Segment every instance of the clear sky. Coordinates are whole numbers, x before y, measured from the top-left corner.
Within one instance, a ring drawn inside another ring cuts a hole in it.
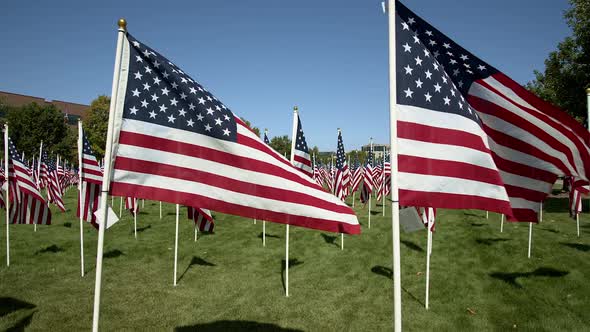
[[[382,144],[388,141],[388,70],[387,17],[382,13],[380,1],[354,0],[307,0],[289,1],[267,0],[231,1],[210,0],[180,1],[40,1],[2,1],[0,9],[0,90],[87,104],[99,94],[110,94],[116,41],[116,23],[119,16],[127,19],[129,32],[141,41],[162,53],[207,88],[237,114],[246,118],[261,129],[268,128],[271,136],[291,134],[292,106],[299,106],[304,131],[310,147],[316,145],[322,150],[336,150],[337,128],[342,128],[345,148],[351,150],[367,143],[370,136]],[[570,31],[563,18],[563,12],[568,6],[567,0],[405,0],[407,6],[464,47],[521,83],[532,80],[534,69],[542,69],[544,59]]]

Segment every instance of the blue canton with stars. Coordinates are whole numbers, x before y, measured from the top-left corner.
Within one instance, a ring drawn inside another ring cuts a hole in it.
[[[369,151],[367,158],[367,161],[366,166],[371,166],[372,168],[373,164],[373,155],[372,151]]]
[[[137,120],[206,135],[223,140],[236,141],[237,135],[237,127],[233,113],[216,98],[174,64],[157,52],[127,34],[130,50],[128,82],[124,106],[123,118]]]
[[[91,155],[94,156],[94,153],[91,147],[91,145],[85,133],[85,131],[82,131],[83,141],[83,154]]]
[[[56,170],[56,165],[55,161],[49,158],[46,151],[43,151],[42,156],[42,162],[46,164],[48,173],[50,173]]]
[[[270,144],[270,142],[267,135],[267,133],[265,130],[264,135],[264,143],[268,145]]]
[[[11,159],[22,164],[24,164],[23,159],[22,161],[21,156],[18,152],[13,142],[9,137],[8,140],[8,151]]]
[[[298,119],[296,135],[296,140],[295,149],[306,153],[309,154],[309,150],[306,141],[299,116],[296,118]]]
[[[345,163],[345,154],[341,131],[338,134],[338,142],[336,160],[336,167],[341,170],[343,170]]]
[[[412,12],[400,2],[396,0],[396,56],[397,100],[398,104],[414,106],[437,111],[457,114],[471,119],[480,123],[478,116],[468,103],[466,98],[469,88],[474,81],[488,77],[498,71],[460,46]]]

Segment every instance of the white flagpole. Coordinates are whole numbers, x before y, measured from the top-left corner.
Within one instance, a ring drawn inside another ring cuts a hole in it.
[[[160,200],[159,205],[159,211],[160,219],[162,219],[162,203]]]
[[[286,243],[285,260],[285,296],[288,297],[289,295],[289,223],[286,226],[286,234],[285,239]],[[291,146],[291,151],[290,160],[293,165],[294,158],[297,134],[296,129],[297,131],[298,115],[298,110],[297,106],[294,106],[293,111],[293,123],[291,141],[292,139]]]
[[[371,226],[371,207],[372,201],[371,203],[372,193],[369,194],[368,215],[368,227],[370,230]],[[372,155],[373,150],[373,146],[372,137],[370,139],[370,152]]]
[[[79,181],[78,185],[79,195],[79,206],[80,215],[79,219],[80,233],[80,251],[81,273],[81,277],[84,277],[84,255],[83,232],[83,216],[85,211],[85,207],[84,205],[85,201],[82,195],[82,181],[83,177],[82,173],[83,169],[82,165],[83,161],[83,134],[82,123],[80,119],[78,122],[78,149],[79,171]]]
[[[41,195],[41,181],[40,174],[42,155],[43,142],[42,140],[40,144],[39,157],[37,163],[37,184],[39,188],[39,192]],[[34,231],[35,233],[37,229],[37,225],[35,222],[34,227]]]
[[[253,224],[256,224],[256,220],[257,221],[255,217],[253,220]]]
[[[96,274],[94,300],[93,319],[92,332],[98,332],[100,309],[101,281],[102,277],[102,264],[104,244],[104,237],[108,212],[107,206],[108,200],[108,195],[110,183],[110,177],[112,170],[112,154],[114,130],[114,123],[115,111],[118,100],[118,94],[119,76],[121,69],[121,60],[123,52],[123,44],[125,36],[126,22],[124,19],[120,19],[118,23],[119,26],[112,88],[111,99],[109,110],[109,116],[105,155],[105,163],[102,187],[101,204],[100,206],[102,215],[98,238],[97,251]]]
[[[434,218],[432,208],[425,208],[424,214],[426,212],[428,222],[427,227],[427,241],[426,264],[426,279],[425,302],[425,307],[428,311],[429,307],[429,290],[430,268],[430,258],[432,250],[432,232],[431,230]]]
[[[501,225],[500,230],[501,234],[503,232],[504,218],[504,214],[502,214],[501,217]]]
[[[382,215],[384,218],[385,214],[385,184],[386,186],[385,179],[385,161],[384,163],[385,157],[385,147],[384,150],[383,164],[382,167],[383,167],[382,172],[382,184],[381,188],[382,192]]]
[[[177,264],[178,248],[178,244],[179,224],[179,204],[176,204],[176,220],[175,237],[175,241],[174,262],[174,281],[173,285],[176,286],[177,284]],[[196,240],[196,233],[195,235],[195,242]]]
[[[528,258],[532,257],[531,256],[532,239],[532,235],[533,223],[529,223],[529,234],[528,251]]]
[[[111,196],[111,205],[114,209],[114,196]]]
[[[5,181],[7,185],[5,200],[6,210],[6,265],[9,266],[10,264],[10,256],[9,235],[10,208],[9,190],[10,192],[9,175],[9,166],[8,139],[9,135],[8,134],[8,126],[6,123],[4,126],[4,140],[5,162]]]
[[[489,213],[490,212],[486,211],[486,219],[489,219]]]
[[[389,42],[389,85],[390,129],[391,162],[392,176],[391,187],[392,209],[392,261],[394,301],[394,332],[401,332],[402,328],[401,303],[401,270],[399,213],[398,170],[397,122],[396,105],[396,45],[395,34],[396,30],[395,5],[395,0],[388,0],[388,20]]]
[[[122,218],[122,211],[123,201],[123,197],[120,197],[120,207],[119,214],[119,218]]]
[[[137,216],[138,202],[137,198],[133,198],[134,202],[134,234],[136,240],[137,238]]]
[[[540,205],[539,219],[540,223],[543,219],[543,202],[541,202]]]
[[[579,214],[580,213],[576,212],[576,216],[577,230],[577,237],[580,237],[580,233]]]
[[[196,223],[194,223],[194,242],[196,242],[198,237],[198,228]]]
[[[142,209],[145,208],[145,199],[142,199]]]
[[[342,232],[341,234],[341,249],[342,251],[344,247],[343,243],[344,239],[344,236]],[[341,129],[339,128],[338,127],[337,132],[338,137],[342,136],[341,135]],[[342,201],[345,202],[345,199],[343,195]],[[341,175],[342,179],[344,176],[343,172]],[[337,191],[337,188],[334,188],[335,191]],[[341,178],[341,182],[342,184],[342,180]]]

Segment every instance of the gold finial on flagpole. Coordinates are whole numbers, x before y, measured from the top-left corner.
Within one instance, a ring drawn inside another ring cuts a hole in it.
[[[587,96],[588,95],[590,95],[590,87],[586,89]]]
[[[127,23],[125,19],[124,18],[120,18],[118,21],[118,25],[121,29],[126,30]]]

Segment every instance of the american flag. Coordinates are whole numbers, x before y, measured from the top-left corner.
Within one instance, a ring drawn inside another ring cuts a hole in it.
[[[4,171],[3,164],[4,166],[3,161],[0,161],[0,163],[3,165],[0,165],[0,188],[3,187],[4,184],[6,180],[6,177]],[[4,208],[6,207],[4,197],[4,190],[0,190],[0,208]]]
[[[436,209],[430,207],[426,208],[422,208],[416,207],[416,209],[425,227],[428,229],[429,220],[428,219],[429,214],[431,214],[433,219],[433,222],[430,231],[433,232],[435,231],[436,219],[435,220],[436,214]]]
[[[86,135],[81,126],[79,132],[81,136],[80,143],[82,144],[78,148],[81,155],[82,165],[80,169],[80,178],[81,178],[77,212],[77,216],[90,223],[96,228],[98,227],[94,213],[99,207],[103,174]]]
[[[265,129],[264,136],[264,143],[268,145],[270,145],[270,141],[267,135],[267,131]]]
[[[364,203],[368,202],[373,189],[375,185],[373,177],[373,154],[370,150],[367,158],[367,162],[363,170],[363,185],[360,198],[361,202]]]
[[[569,198],[570,200],[570,216],[575,219],[577,214],[582,213],[582,195],[586,195],[590,193],[590,189],[587,181],[578,179],[572,179],[571,181]]]
[[[347,189],[349,185],[350,179],[350,174],[348,171],[348,166],[345,159],[346,159],[342,137],[341,131],[339,129],[338,134],[338,140],[337,147],[336,164],[335,187],[335,194],[339,199],[344,200],[347,194]]]
[[[313,171],[311,163],[311,159],[308,147],[302,127],[299,115],[300,114],[296,113],[297,119],[297,123],[294,155],[293,160],[293,165],[311,178],[313,175]]]
[[[14,224],[42,224],[51,225],[51,212],[47,204],[36,187],[30,174],[28,168],[20,157],[11,139],[5,136],[7,140],[9,160],[8,161],[8,181],[10,208],[10,222]]]
[[[380,183],[379,190],[377,194],[377,200],[381,200],[382,195],[388,196],[390,192],[391,182],[391,165],[389,155],[385,154],[382,161],[382,172],[380,172]]]
[[[47,191],[48,201],[54,204],[63,212],[65,212],[65,208],[62,197],[62,191],[57,168],[54,161],[48,157],[46,152],[44,151],[42,155],[42,164],[45,165],[47,180]]]
[[[115,158],[111,191],[112,195],[131,196],[192,206],[204,206],[222,213],[342,233],[360,233],[360,227],[352,209],[332,195],[323,191],[313,180],[292,166],[288,160],[269,147],[221,102],[178,67],[158,53],[127,34],[124,40],[119,98],[124,99],[124,107],[117,108],[114,132],[117,138],[113,153]]]
[[[126,197],[125,200],[125,209],[129,210],[129,211],[132,215],[134,217],[139,209],[137,202],[137,198],[131,197]]]
[[[508,214],[521,221],[536,221],[540,204],[550,192],[557,176],[569,175],[588,180],[587,171],[590,161],[589,134],[575,119],[531,93],[497,69],[484,62],[447,37],[397,1],[397,61],[398,83],[397,87],[399,119],[398,130],[400,141],[407,147],[400,155],[400,201],[406,204],[419,205],[427,201],[436,206],[452,208],[477,208]],[[453,178],[452,187],[444,178]],[[406,143],[419,141],[419,145]]]
[[[359,186],[363,179],[363,167],[361,167],[358,157],[356,157],[354,168],[352,173],[351,186],[351,192],[355,192],[357,191]]]
[[[188,219],[193,220],[199,229],[204,232],[213,232],[214,226],[214,220],[211,214],[210,210],[193,207],[187,207],[187,211]]]

